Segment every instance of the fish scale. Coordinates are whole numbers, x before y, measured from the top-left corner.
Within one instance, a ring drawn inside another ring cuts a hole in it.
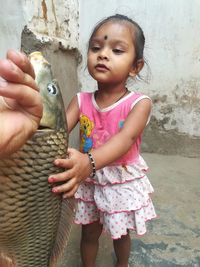
[[[30,141],[23,147],[21,151],[14,153],[8,161],[5,159],[0,161],[0,176],[7,176],[7,181],[3,185],[1,182],[0,207],[0,246],[5,247],[11,257],[15,258],[19,267],[30,266],[48,266],[50,255],[50,251],[46,254],[46,247],[53,247],[58,227],[58,219],[60,212],[61,203],[62,199],[60,195],[52,197],[51,187],[48,183],[47,178],[50,174],[63,171],[54,166],[53,161],[56,157],[66,157],[67,137],[62,134],[60,140],[59,134],[51,133],[51,135],[44,133]],[[48,164],[42,166],[44,174],[41,173],[41,165],[34,165],[34,172],[32,167],[28,162],[24,161],[20,165],[21,153],[22,150],[23,157],[31,159],[33,163],[35,158],[40,162],[40,157],[47,160]],[[54,152],[53,156],[49,157],[48,151]],[[13,190],[15,190],[15,198],[9,198],[13,196]],[[53,144],[49,147],[48,140]],[[25,259],[20,256],[25,254]],[[59,142],[54,141],[59,138]],[[21,174],[23,167],[23,177]],[[43,256],[38,258],[38,254]],[[53,142],[57,143],[56,147]],[[5,240],[9,240],[4,244]],[[58,148],[58,143],[61,146]],[[17,258],[19,254],[20,259]],[[28,251],[25,249],[28,247]]]
[[[48,82],[43,85],[43,80],[39,78],[40,72],[35,75],[42,94],[45,99],[49,97],[49,107],[44,106],[45,119],[44,122],[48,129],[39,130],[25,144],[20,150],[6,158],[0,159],[0,267],[54,267],[66,245],[74,214],[74,199],[63,199],[61,194],[52,194],[52,184],[48,184],[48,177],[52,174],[63,172],[64,170],[55,166],[54,163],[55,158],[67,158],[68,134],[64,111],[64,107],[59,89],[55,94],[56,100],[53,100],[54,95],[47,95],[48,84],[51,82],[52,75],[49,64],[38,51],[34,55],[41,65],[42,75],[46,75],[49,79],[43,79]],[[52,124],[52,116],[55,116],[55,120]],[[48,120],[49,116],[51,121],[48,127]],[[56,121],[57,117],[59,118],[59,122]],[[54,81],[53,86],[57,86]]]

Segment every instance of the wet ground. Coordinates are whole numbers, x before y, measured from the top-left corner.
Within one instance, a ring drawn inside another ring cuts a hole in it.
[[[142,237],[138,237],[131,233],[132,242],[132,246],[129,265],[132,267],[200,267],[200,158],[188,158],[177,156],[167,156],[155,154],[148,154],[146,153],[142,155],[150,167],[149,174],[149,178],[155,190],[153,197],[153,201],[157,212],[158,218],[148,223],[148,231],[146,235]],[[58,267],[81,267],[79,248],[80,232],[80,226],[73,225],[70,241],[62,262]],[[97,262],[95,267],[114,267],[114,255],[111,240],[105,234],[101,237],[100,244],[100,249],[98,255]]]

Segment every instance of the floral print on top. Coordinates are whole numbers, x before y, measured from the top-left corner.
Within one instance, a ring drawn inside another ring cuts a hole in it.
[[[83,114],[81,114],[80,117],[79,121],[80,123],[80,151],[85,153],[87,152],[91,149],[93,144],[91,136],[91,133],[94,127],[94,123],[86,116]]]

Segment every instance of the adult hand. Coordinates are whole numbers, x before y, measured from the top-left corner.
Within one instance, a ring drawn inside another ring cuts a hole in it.
[[[35,131],[36,131],[42,116],[42,103],[38,88],[34,80],[35,76],[33,68],[25,54],[11,50],[7,51],[7,58],[0,60],[0,158],[5,156],[18,150]]]
[[[66,159],[56,159],[55,161],[55,165],[66,169],[64,172],[56,174],[52,174],[48,179],[49,183],[53,183],[62,182],[63,184],[56,186],[53,187],[52,191],[55,193],[63,193],[63,198],[68,198],[73,196],[77,190],[81,182],[86,179],[90,175],[92,170],[90,161],[87,154],[84,154],[75,149],[71,148],[69,150],[68,148],[68,153],[69,157]]]

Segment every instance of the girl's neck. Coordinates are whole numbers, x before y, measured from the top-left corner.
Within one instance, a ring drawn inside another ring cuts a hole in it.
[[[126,91],[126,87],[124,83],[116,84],[107,84],[103,83],[105,84],[98,83],[98,92],[99,96],[102,95],[107,95],[111,97],[114,95],[121,94]]]
[[[105,86],[103,87],[99,86],[98,89],[99,90],[95,92],[95,99],[98,106],[102,109],[112,105],[113,104],[117,102],[127,95],[129,93],[128,89],[124,86],[112,87]]]

